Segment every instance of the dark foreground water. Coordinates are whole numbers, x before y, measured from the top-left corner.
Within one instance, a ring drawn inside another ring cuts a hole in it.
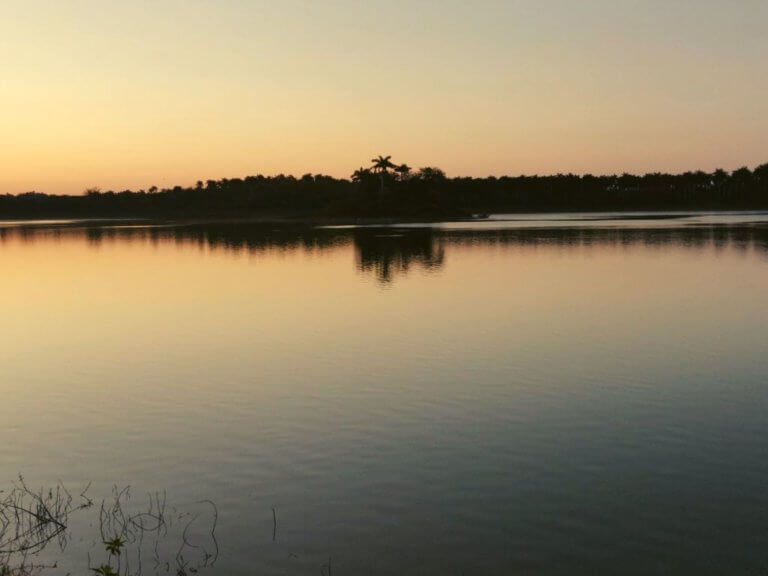
[[[0,235],[0,489],[7,489],[20,472],[32,486],[63,484],[76,491],[91,481],[90,493],[98,503],[114,485],[130,485],[137,507],[149,492],[166,491],[169,508],[197,519],[186,537],[202,545],[212,521],[202,499],[216,502],[218,558],[206,574],[321,574],[363,574],[587,574],[767,574],[768,558],[768,217],[752,214],[663,218],[545,217],[425,226],[338,228],[236,225],[184,226],[2,224]],[[73,535],[62,553],[58,543],[40,556],[79,573],[101,549],[97,508],[72,523]],[[147,565],[144,574],[173,572],[174,551],[168,565]]]

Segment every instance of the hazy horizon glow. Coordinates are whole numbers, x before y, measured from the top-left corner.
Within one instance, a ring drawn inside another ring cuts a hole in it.
[[[78,193],[91,186],[117,190],[192,184],[197,180],[279,173],[321,173],[344,177],[378,153],[415,166],[436,165],[451,175],[479,176],[508,174],[605,173],[731,169],[768,162],[768,36],[764,32],[768,4],[762,0],[737,0],[727,3],[711,0],[480,0],[471,4],[457,0],[329,1],[178,0],[107,3],[91,0],[6,0],[0,10],[0,49],[4,55],[0,96],[0,193],[34,190],[56,193]]]

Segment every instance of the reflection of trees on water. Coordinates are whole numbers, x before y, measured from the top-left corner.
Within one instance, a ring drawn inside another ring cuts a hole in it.
[[[739,250],[755,249],[764,252],[768,255],[768,226],[758,225],[717,225],[711,226],[668,227],[653,228],[589,227],[559,228],[533,228],[487,231],[477,232],[453,231],[442,234],[442,241],[450,245],[487,245],[518,247],[536,247],[555,246],[561,248],[639,246],[663,249],[668,248],[685,248],[698,249],[730,247]]]
[[[663,226],[652,228],[580,226],[556,228],[481,229],[459,230],[395,227],[363,228],[320,228],[308,226],[279,224],[227,223],[223,224],[161,225],[108,225],[30,226],[0,227],[0,244],[10,241],[33,242],[43,238],[59,241],[65,238],[83,238],[94,248],[110,242],[145,242],[153,244],[169,243],[253,255],[297,252],[320,253],[351,246],[355,249],[357,269],[366,274],[370,274],[384,284],[411,273],[414,267],[429,271],[441,270],[450,247],[468,246],[528,249],[543,247],[557,247],[565,250],[589,247],[644,247],[662,250],[672,248],[754,250],[768,255],[768,226],[761,224],[745,224],[702,226]]]
[[[438,270],[443,266],[445,254],[442,244],[438,243],[433,232],[428,229],[404,232],[397,232],[378,229],[357,229],[353,235],[358,269],[367,273],[373,273],[381,283],[390,283],[395,276],[407,274],[415,263],[425,270]]]
[[[307,227],[291,227],[233,223],[229,224],[161,225],[153,226],[106,226],[81,229],[90,244],[97,246],[104,242],[126,240],[135,242],[146,241],[153,243],[173,243],[181,245],[193,245],[214,250],[220,250],[258,254],[273,251],[289,252],[300,250],[312,252],[330,249],[350,243],[348,235],[331,231],[319,230]]]

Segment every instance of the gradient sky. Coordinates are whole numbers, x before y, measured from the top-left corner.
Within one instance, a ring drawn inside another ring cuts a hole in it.
[[[116,189],[193,184],[195,180],[260,174],[320,172],[343,177],[378,153],[415,166],[437,165],[451,175],[637,172],[749,167],[768,161],[768,5],[765,0],[417,0],[182,0],[1,0],[0,13],[0,192],[80,193],[87,186]]]

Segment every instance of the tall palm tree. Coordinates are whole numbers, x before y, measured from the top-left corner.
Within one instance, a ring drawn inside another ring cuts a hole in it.
[[[381,174],[383,173],[387,173],[389,169],[393,169],[397,166],[390,161],[391,155],[385,157],[380,155],[376,158],[374,158],[370,161],[373,163],[372,170],[377,173]]]
[[[397,166],[391,162],[391,155],[385,156],[378,155],[380,156],[371,160],[372,164],[372,171],[378,174],[380,185],[380,193],[384,193],[384,177],[389,173],[389,169],[393,169]]]

